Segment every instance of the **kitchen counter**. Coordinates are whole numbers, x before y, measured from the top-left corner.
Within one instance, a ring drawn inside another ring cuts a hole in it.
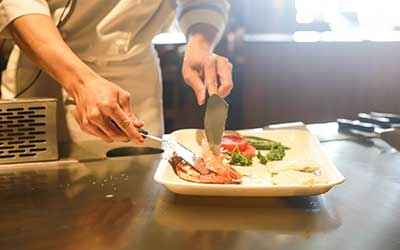
[[[155,249],[193,250],[286,249],[333,249],[400,249],[400,154],[381,141],[376,139],[371,141],[325,140],[322,146],[346,178],[346,182],[323,195],[308,197],[284,198],[210,198],[175,195],[153,181],[153,175],[162,155],[152,154],[129,157],[112,158],[105,160],[89,160],[85,162],[63,161],[56,163],[35,163],[8,167],[0,166],[0,250],[27,250],[56,249],[60,250],[89,249]],[[310,128],[321,136],[335,133],[332,126],[321,124]]]

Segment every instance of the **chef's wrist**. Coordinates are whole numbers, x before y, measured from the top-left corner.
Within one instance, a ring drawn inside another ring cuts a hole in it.
[[[213,45],[201,34],[195,34],[190,37],[188,45],[191,47],[202,50],[202,51],[206,51],[211,53],[213,50]]]
[[[80,62],[75,65],[71,65],[71,66],[64,70],[62,80],[60,81],[63,88],[73,97],[75,97],[79,91],[79,90],[83,88],[81,87],[88,83],[94,81],[99,78],[98,74],[97,74],[89,67],[82,62]]]
[[[54,79],[70,94],[76,87],[78,85],[85,81],[93,75],[92,70],[76,55],[73,52],[66,44],[62,43],[59,45],[55,44],[45,45],[47,46],[41,45],[36,47],[37,53],[41,56],[38,56],[37,64],[41,65],[43,70],[44,70]]]
[[[196,47],[212,52],[214,48],[216,40],[216,37],[218,33],[218,30],[212,26],[207,24],[200,23],[200,24],[193,25],[193,26],[189,28],[188,34],[188,38],[189,44],[195,45]]]

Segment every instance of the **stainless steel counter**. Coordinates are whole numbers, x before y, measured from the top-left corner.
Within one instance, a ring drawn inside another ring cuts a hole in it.
[[[0,167],[0,250],[36,249],[81,250],[100,249],[157,249],[192,250],[287,249],[380,249],[391,250],[400,249],[400,155],[382,141],[352,141],[342,140],[325,142],[323,147],[346,178],[346,182],[324,195],[312,197],[283,198],[212,198],[179,196],[171,193],[153,181],[153,174],[162,155],[145,155],[79,163],[68,161],[57,163],[28,164],[8,168]],[[321,133],[331,133],[329,126],[319,125],[317,130]]]

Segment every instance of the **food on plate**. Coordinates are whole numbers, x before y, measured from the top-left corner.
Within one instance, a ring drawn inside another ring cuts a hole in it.
[[[204,135],[200,133],[196,133],[196,138],[197,145],[202,145],[199,149],[200,153],[193,167],[175,152],[169,161],[178,177],[184,180],[197,183],[220,184],[239,184],[272,185],[278,185],[282,186],[295,185],[312,185],[324,182],[318,164],[307,160],[289,158],[285,158],[287,150],[291,149],[280,142],[260,137],[243,135],[237,132],[230,131],[224,133],[221,142],[220,149],[221,153],[217,156],[211,151]]]
[[[244,166],[252,166],[252,159],[256,154],[256,149],[252,145],[248,143],[246,139],[236,132],[225,132],[222,138],[220,147],[225,156],[229,163],[233,165]]]
[[[202,157],[198,157],[193,167],[190,163],[188,163],[175,153],[172,156],[169,161],[178,177],[191,182],[203,183],[222,184],[237,184],[241,183],[241,175],[231,166],[223,161],[223,155],[215,155],[209,148],[208,144],[204,141],[202,147],[203,152]]]
[[[272,150],[268,151],[264,156],[259,150],[257,153],[257,157],[259,160],[261,164],[266,165],[268,161],[279,161],[283,159],[285,155],[285,150],[283,146],[276,145],[278,146],[270,149]]]
[[[256,136],[244,136],[245,139],[258,150],[270,150],[274,148],[281,147],[286,150],[289,149],[288,147],[284,146],[280,143],[272,140]]]
[[[252,157],[247,157],[239,152],[235,151],[237,152],[227,153],[227,158],[229,159],[229,163],[233,165],[242,166],[251,166],[252,164]]]
[[[230,153],[235,152],[239,153],[244,156],[249,158],[255,156],[256,152],[256,148],[249,143],[245,138],[238,133],[234,132],[228,132],[223,135],[221,142],[221,148],[223,152],[227,152]]]
[[[283,145],[282,143],[278,142],[268,139],[260,137],[252,136],[245,136],[245,137],[249,142],[252,145],[258,150],[257,154],[257,158],[259,159],[261,163],[265,165],[268,161],[278,161],[282,160],[285,156],[285,151],[291,149],[288,147]],[[260,151],[261,150],[268,150],[267,154],[263,155]]]
[[[288,170],[286,171],[281,171],[273,174],[272,181],[274,185],[288,186],[295,185],[309,185],[307,186],[318,184],[323,182],[320,177],[312,173],[298,171],[292,170]]]
[[[266,165],[270,161],[278,161],[282,160],[285,156],[285,151],[290,149],[279,142],[255,136],[243,136],[239,133],[235,132],[226,132],[222,138],[221,147],[222,150],[225,154],[228,161],[229,159],[230,164],[240,166],[253,166],[253,159],[255,155],[261,164]],[[264,153],[260,151],[268,151]]]
[[[296,171],[312,173],[316,173],[319,171],[319,167],[316,163],[307,161],[301,161],[297,160],[295,161],[290,161],[280,162],[275,164],[271,164],[269,167],[269,171],[272,173],[277,173],[279,172],[292,170]]]

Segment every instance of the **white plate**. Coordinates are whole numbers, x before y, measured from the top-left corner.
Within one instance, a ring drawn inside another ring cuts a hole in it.
[[[326,155],[323,151],[319,142],[309,131],[300,129],[283,129],[281,130],[268,130],[264,131],[258,130],[244,130],[240,131],[242,134],[259,136],[278,141],[291,148],[287,153],[282,163],[289,162],[311,162],[320,168],[320,177],[323,183],[310,185],[281,185],[244,183],[240,184],[208,184],[194,183],[183,180],[178,177],[167,160],[162,160],[159,165],[154,177],[155,181],[163,185],[172,192],[187,195],[218,196],[302,196],[322,194],[328,191],[334,186],[344,182],[345,179]],[[196,139],[197,129],[186,129],[176,131],[172,133],[170,138],[183,144],[195,152],[200,152],[200,146]]]

